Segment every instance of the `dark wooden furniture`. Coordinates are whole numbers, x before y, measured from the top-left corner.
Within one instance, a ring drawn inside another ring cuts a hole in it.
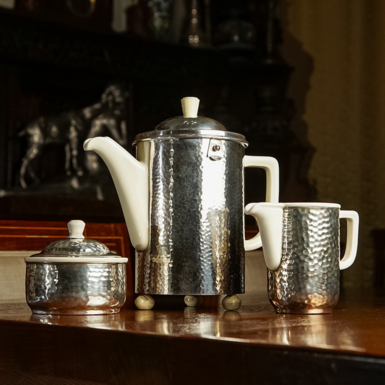
[[[102,201],[92,189],[96,180],[90,180],[87,172],[83,177],[74,179],[64,174],[65,152],[62,144],[47,144],[42,155],[35,161],[34,168],[42,183],[36,186],[32,183],[28,189],[21,189],[19,177],[22,158],[26,152],[28,144],[26,137],[18,134],[39,117],[55,116],[66,111],[82,109],[97,102],[108,84],[118,83],[128,92],[126,101],[128,137],[130,143],[137,133],[152,130],[164,119],[180,114],[180,98],[186,95],[197,95],[201,100],[200,114],[212,117],[224,123],[228,130],[245,134],[250,144],[247,155],[269,155],[277,158],[281,166],[281,200],[315,200],[314,188],[309,184],[307,173],[308,165],[313,150],[304,137],[298,139],[289,128],[294,111],[292,104],[286,97],[286,90],[292,69],[278,54],[277,48],[281,41],[280,24],[273,11],[274,1],[268,0],[253,1],[250,16],[258,31],[255,51],[243,58],[215,49],[192,49],[185,46],[149,41],[135,40],[127,36],[108,32],[99,21],[99,11],[94,14],[96,24],[90,19],[73,20],[64,0],[55,2],[39,1],[21,1],[15,11],[0,11],[0,218],[27,220],[68,220],[77,215],[98,222],[118,222],[124,220],[115,191],[106,193]],[[245,196],[247,202],[264,200],[264,173],[260,170],[247,171]],[[211,1],[214,24],[221,21],[221,13],[235,2]],[[111,0],[98,1],[97,10],[106,9],[106,22],[110,18]],[[90,187],[86,194],[74,187],[74,185]],[[84,151],[79,147],[80,163],[84,164]],[[27,5],[37,11],[26,12]],[[253,218],[247,218],[248,223],[253,224]],[[295,106],[301,112],[303,106]]]
[[[162,310],[140,311],[125,309],[121,314],[109,316],[33,316],[25,303],[0,304],[0,384],[7,384],[150,384],[315,384],[372,384],[385,384],[385,293],[350,291],[343,294],[337,307],[331,315],[275,315],[265,293],[246,295],[240,312],[224,312],[222,308],[183,308],[181,303],[173,307],[163,305]]]
[[[385,284],[385,229],[374,229],[371,233],[372,237],[375,254],[374,255],[374,287],[379,288],[384,288]]]
[[[26,221],[2,220],[0,223],[0,250],[41,250],[51,241],[60,239],[64,239],[68,237],[67,222]],[[84,237],[95,239],[107,245],[113,251],[124,257],[130,258],[130,245],[126,225],[122,223],[111,224],[97,223],[87,223],[84,232]]]

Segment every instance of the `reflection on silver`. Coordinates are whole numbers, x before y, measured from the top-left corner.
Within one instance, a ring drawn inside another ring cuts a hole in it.
[[[126,297],[126,272],[124,263],[105,263],[97,264],[75,263],[27,263],[26,282],[26,296],[27,302],[34,314],[109,314],[118,313],[123,305]]]
[[[143,294],[205,295],[244,293],[244,261],[243,173],[242,161],[244,156],[244,146],[240,142],[225,140],[214,142],[221,147],[221,159],[211,160],[209,154],[210,139],[187,139],[155,140],[151,141],[150,178],[150,245],[146,251],[136,251],[136,291]]]
[[[274,271],[268,270],[268,292],[270,301],[278,313],[300,313],[305,314],[330,313],[338,301],[340,288],[340,277],[339,262],[340,254],[339,243],[340,239],[339,230],[339,208],[311,208],[285,207],[284,212],[283,226],[282,259],[280,266]]]

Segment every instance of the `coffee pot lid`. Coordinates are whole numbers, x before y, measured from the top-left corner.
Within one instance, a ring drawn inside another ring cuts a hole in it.
[[[110,251],[106,245],[98,241],[90,239],[86,239],[83,234],[85,227],[85,223],[80,220],[71,220],[68,224],[69,235],[67,239],[58,240],[50,243],[39,253],[26,258],[26,262],[54,262],[92,262],[96,261],[101,263],[118,262],[127,262],[127,258],[123,258]]]
[[[186,97],[181,100],[183,116],[179,116],[168,119],[156,126],[155,130],[139,134],[135,137],[134,145],[141,141],[161,139],[165,140],[189,138],[205,138],[225,140],[235,141],[240,143],[245,147],[249,146],[244,136],[238,133],[230,132],[219,122],[208,117],[198,116],[199,99],[195,97]]]

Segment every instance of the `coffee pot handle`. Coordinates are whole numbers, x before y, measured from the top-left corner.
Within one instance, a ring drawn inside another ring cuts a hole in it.
[[[263,168],[266,172],[266,202],[278,203],[279,199],[279,167],[278,163],[276,159],[272,157],[248,156],[243,157],[243,165],[245,168],[248,167]],[[262,243],[260,233],[250,239],[244,241],[244,246],[246,251],[255,250],[262,247]]]
[[[356,258],[357,251],[358,245],[359,223],[359,216],[356,211],[352,211],[340,210],[340,219],[347,218],[347,234],[346,249],[344,257],[340,261],[340,270],[346,269],[351,266],[354,262]]]

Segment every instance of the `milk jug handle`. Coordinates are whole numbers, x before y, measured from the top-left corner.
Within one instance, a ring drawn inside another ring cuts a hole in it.
[[[276,159],[272,157],[246,156],[243,159],[243,166],[248,167],[263,168],[266,172],[266,202],[278,203],[279,197],[279,167],[278,163]],[[262,247],[260,232],[257,235],[250,239],[244,241],[245,250],[248,251],[254,250]]]
[[[354,262],[356,258],[358,244],[359,224],[359,216],[356,211],[352,211],[340,210],[340,219],[347,218],[347,234],[346,249],[344,257],[340,261],[340,270],[346,269],[351,266]]]

